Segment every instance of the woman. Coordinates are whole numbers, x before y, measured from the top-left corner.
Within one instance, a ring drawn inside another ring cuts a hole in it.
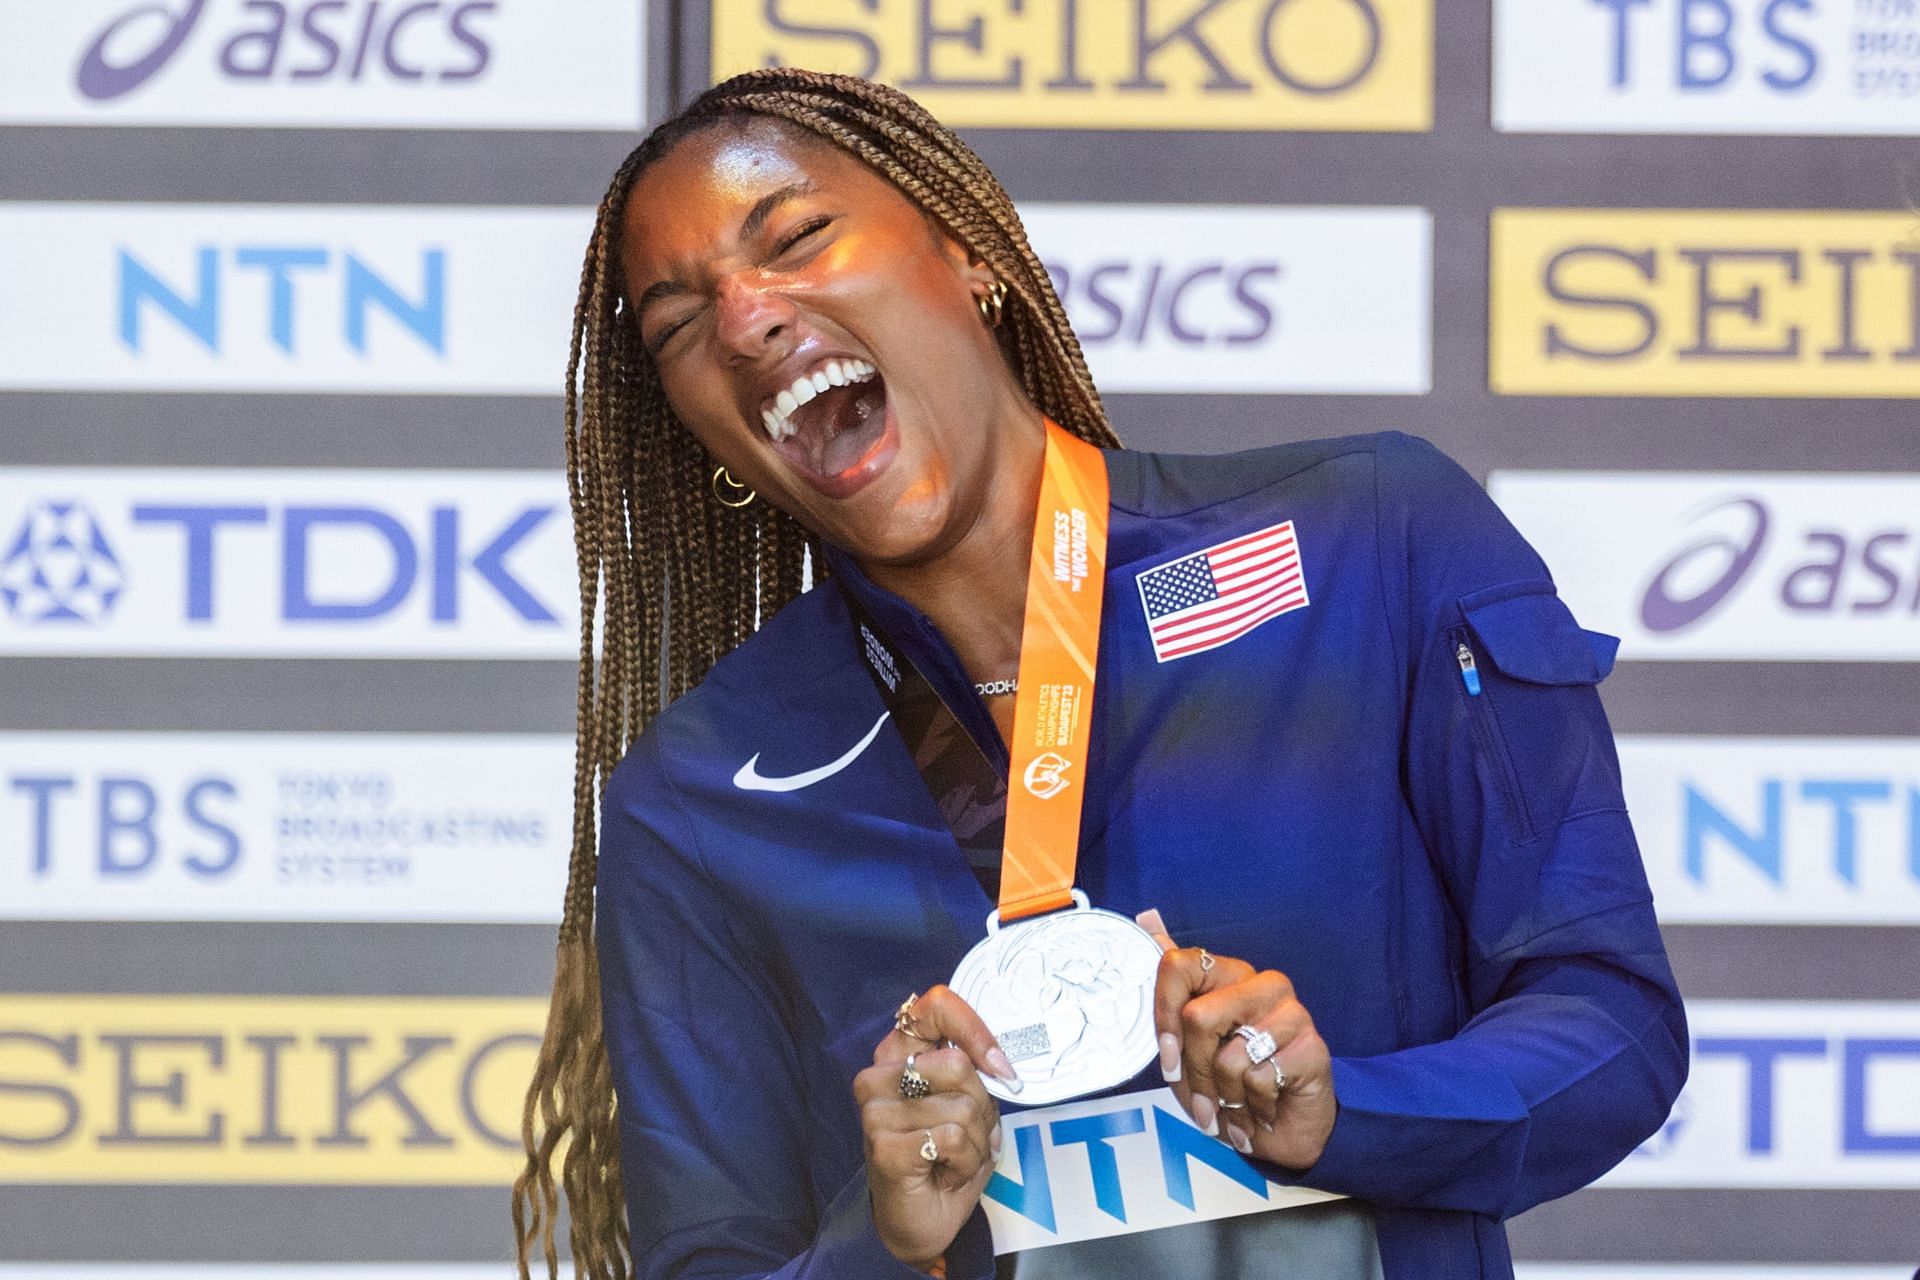
[[[555,1156],[562,1139],[574,1259],[597,1276],[691,1276],[992,1275],[980,1204],[1005,1127],[981,1076],[1016,1077],[991,1031],[943,982],[978,939],[999,867],[909,749],[887,691],[909,667],[1005,777],[1043,459],[1081,449],[1104,463],[1112,514],[1076,882],[1098,905],[1141,917],[1165,948],[1153,990],[1161,1056],[1133,1087],[1169,1082],[1196,1125],[1246,1154],[1267,1177],[1351,1198],[1003,1257],[1002,1273],[1491,1277],[1511,1274],[1500,1219],[1591,1181],[1659,1126],[1685,1075],[1685,1026],[1653,918],[1597,693],[1612,645],[1576,627],[1540,562],[1465,473],[1421,442],[1395,434],[1287,445],[1221,459],[1120,452],[1057,298],[1000,186],[964,145],[900,93],[849,78],[773,69],[720,84],[651,135],[618,171],[599,210],[576,313],[566,424],[584,607],[576,832],[552,1013],[526,1120],[529,1163],[514,1196],[522,1259],[536,1239],[554,1266]],[[1281,602],[1195,646],[1155,626],[1154,593],[1179,592],[1225,549],[1284,528],[1299,577]],[[606,619],[596,678],[592,640],[597,601]],[[806,549],[824,582],[802,595]]]

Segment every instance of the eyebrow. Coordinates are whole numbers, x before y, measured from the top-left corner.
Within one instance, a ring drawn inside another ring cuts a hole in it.
[[[812,181],[804,179],[779,188],[760,198],[746,214],[741,224],[741,238],[752,238],[764,228],[766,222],[781,205],[791,200],[813,193],[816,189]],[[662,279],[648,286],[634,303],[636,316],[643,313],[652,302],[668,296],[689,292],[686,286],[674,280]]]
[[[788,201],[815,192],[815,185],[809,180],[802,180],[777,189],[758,200],[743,220],[741,229],[743,237],[751,237],[759,233],[767,220],[780,205]]]

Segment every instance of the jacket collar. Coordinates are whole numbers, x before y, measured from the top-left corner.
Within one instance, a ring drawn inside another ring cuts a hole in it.
[[[834,585],[851,597],[883,631],[886,638],[922,675],[991,762],[1004,769],[1008,761],[1007,746],[949,642],[929,617],[903,598],[870,580],[848,553],[827,544],[824,555]]]

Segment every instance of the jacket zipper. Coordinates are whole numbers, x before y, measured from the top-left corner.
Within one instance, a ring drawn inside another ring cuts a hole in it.
[[[1533,836],[1532,824],[1526,809],[1516,770],[1500,729],[1491,694],[1482,679],[1476,652],[1468,642],[1464,627],[1450,633],[1454,643],[1453,660],[1467,700],[1469,721],[1491,765],[1497,787],[1523,840]]]
[[[1461,640],[1456,647],[1456,659],[1467,693],[1471,696],[1477,697],[1482,693],[1482,688],[1475,656],[1465,642]]]

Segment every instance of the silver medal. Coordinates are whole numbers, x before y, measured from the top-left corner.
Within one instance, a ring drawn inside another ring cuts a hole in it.
[[[1002,1082],[983,1073],[985,1088],[1000,1100],[1039,1106],[1099,1091],[1128,1081],[1158,1054],[1152,1003],[1161,948],[1145,930],[1123,915],[1090,906],[1084,892],[1074,889],[1075,907],[1000,928],[997,910],[988,917],[988,935],[962,959],[949,985],[980,1015],[1009,1058],[1024,1087],[1017,1095]]]

